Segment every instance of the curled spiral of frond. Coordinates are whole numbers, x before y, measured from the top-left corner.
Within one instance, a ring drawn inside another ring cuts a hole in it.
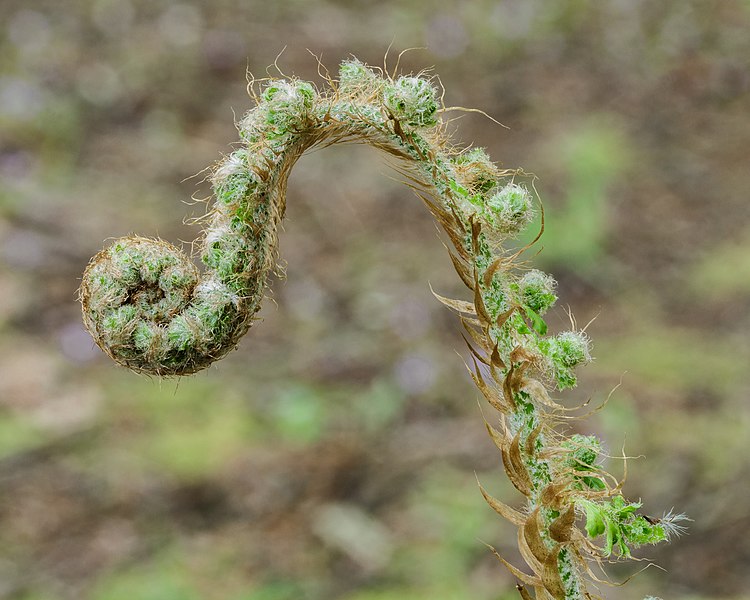
[[[311,147],[353,140],[372,145],[396,157],[425,192],[440,201],[435,210],[456,211],[458,226],[467,227],[469,218],[480,219],[504,235],[515,233],[530,219],[533,210],[529,191],[514,183],[501,184],[503,173],[481,151],[473,150],[459,155],[447,148],[444,130],[438,123],[437,91],[429,79],[421,77],[384,78],[357,60],[343,64],[339,84],[323,94],[310,83],[292,79],[268,80],[256,98],[257,104],[239,123],[243,145],[221,161],[212,174],[215,200],[200,247],[205,270],[199,275],[189,258],[165,242],[137,237],[120,238],[93,259],[84,275],[81,291],[84,319],[96,342],[116,361],[136,371],[166,376],[188,374],[206,367],[236,346],[260,307],[269,271],[275,266],[278,225],[284,213],[287,178],[297,160]],[[489,200],[484,208],[484,194]]]
[[[342,64],[338,77],[325,92],[307,82],[286,78],[266,80],[254,97],[257,105],[240,120],[241,146],[222,160],[212,172],[214,201],[199,248],[204,268],[201,273],[184,253],[164,241],[132,236],[119,239],[94,257],[86,269],[80,291],[84,321],[97,344],[117,362],[137,372],[166,376],[190,374],[204,368],[234,348],[253,322],[277,257],[277,230],[285,211],[287,178],[297,160],[310,148],[351,141],[369,144],[395,158],[399,168],[447,235],[452,263],[473,297],[471,302],[437,297],[458,313],[468,333],[474,362],[472,377],[493,408],[500,412],[499,427],[487,424],[490,435],[500,451],[508,478],[529,501],[525,511],[514,510],[480,489],[492,508],[519,527],[519,548],[533,574],[528,574],[501,559],[518,579],[522,597],[566,599],[586,599],[587,557],[599,560],[615,552],[629,557],[631,547],[660,541],[680,530],[674,518],[650,519],[636,513],[641,504],[626,502],[620,494],[621,485],[597,464],[602,445],[592,436],[563,437],[554,428],[563,409],[549,397],[548,388],[566,389],[576,384],[575,368],[591,360],[589,338],[581,331],[568,331],[549,336],[542,316],[557,301],[554,278],[537,270],[522,270],[501,243],[526,228],[535,214],[534,200],[521,172],[500,169],[481,148],[459,150],[450,144],[440,116],[438,93],[431,79],[422,75],[393,78],[352,59]],[[574,525],[578,516],[586,518],[585,533]],[[601,535],[605,540],[601,548],[589,540]]]

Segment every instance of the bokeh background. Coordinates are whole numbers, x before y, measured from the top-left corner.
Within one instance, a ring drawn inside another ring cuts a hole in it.
[[[81,271],[107,239],[133,232],[191,241],[199,231],[183,221],[202,214],[208,189],[201,172],[239,139],[233,121],[249,108],[245,69],[263,77],[275,58],[283,72],[318,81],[316,54],[333,70],[350,54],[378,66],[391,43],[390,66],[401,49],[420,46],[400,60],[405,73],[432,66],[446,87],[445,103],[483,109],[510,127],[505,130],[477,114],[455,114],[458,141],[483,146],[503,165],[535,172],[548,217],[543,250],[533,262],[557,275],[562,301],[549,320],[555,330],[568,326],[567,305],[590,328],[596,359],[564,402],[598,404],[621,382],[605,409],[570,429],[602,434],[612,454],[632,454],[626,492],[655,516],[673,507],[693,517],[689,535],[667,546],[641,550],[666,570],[648,569],[623,588],[602,591],[610,598],[749,598],[750,578],[750,202],[750,5],[747,1],[625,0],[325,1],[3,0],[0,9],[0,599],[182,600],[498,600],[515,598],[514,582],[482,542],[515,559],[515,533],[482,502],[474,474],[496,495],[512,503],[520,500],[505,480],[497,453],[484,432],[477,397],[461,359],[467,357],[456,321],[431,295],[427,283],[443,295],[463,295],[428,213],[373,150],[356,146],[326,149],[303,158],[292,173],[281,250],[289,277],[273,284],[262,320],[227,359],[194,377],[160,381],[130,374],[103,357],[82,328],[76,296]],[[624,579],[641,565],[612,566],[613,579]]]

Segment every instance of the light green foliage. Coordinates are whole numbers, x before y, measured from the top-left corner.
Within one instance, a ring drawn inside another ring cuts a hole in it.
[[[700,298],[707,298],[713,300],[728,301],[735,297],[748,297],[750,293],[750,230],[745,230],[737,239],[723,240],[702,256],[698,257],[695,265],[691,268],[686,280],[687,285],[691,292]]]
[[[270,583],[250,592],[241,593],[230,600],[297,600],[304,592],[300,585],[293,582],[275,582]]]
[[[601,477],[597,475],[599,470],[596,464],[597,459],[601,450],[601,441],[594,436],[585,436],[576,433],[563,443],[563,448],[570,450],[564,463],[568,467],[574,472],[575,487],[581,490],[588,489],[599,491],[606,489],[606,485]],[[591,475],[584,474],[590,471]]]
[[[245,585],[238,585],[227,571],[228,567],[237,568],[240,563],[240,557],[221,548],[216,548],[197,557],[191,556],[188,547],[173,546],[161,550],[144,565],[136,566],[108,577],[103,577],[89,597],[93,600],[194,600],[217,597],[227,600],[293,600],[300,597],[302,591],[300,585],[293,581],[271,581],[249,588]]]
[[[548,227],[545,232],[545,247],[549,249],[549,254],[540,256],[541,261],[547,261],[554,257],[555,261],[584,272],[590,272],[600,265],[603,257],[610,216],[608,194],[612,186],[621,179],[628,168],[631,154],[630,140],[612,115],[598,115],[589,118],[575,126],[564,136],[550,142],[549,152],[554,156],[555,164],[562,160],[567,188],[564,200],[545,203]]]
[[[736,390],[736,384],[747,372],[747,366],[750,362],[750,349],[746,345],[717,337],[704,335],[684,328],[670,327],[651,319],[642,319],[624,334],[597,346],[597,360],[614,370],[623,364],[647,384],[661,389],[672,388],[676,394],[685,395],[690,389],[703,389],[706,384],[706,374],[711,373],[712,387],[718,395],[731,394]]]
[[[368,390],[354,394],[348,394],[347,400],[352,404],[352,408],[362,428],[369,432],[374,432],[388,427],[403,409],[404,393],[401,389],[383,380],[375,380]]]
[[[27,419],[12,414],[8,414],[4,411],[0,413],[0,459],[33,448],[44,440],[44,436],[42,431]]]
[[[183,570],[175,559],[173,550],[160,554],[150,565],[140,568],[136,568],[105,580],[100,583],[91,595],[92,600],[129,600],[136,598],[143,600],[163,600],[167,599],[198,600],[202,597],[191,583],[189,574]]]
[[[481,497],[456,495],[450,490],[474,484],[473,476],[446,466],[435,466],[424,473],[420,487],[410,500],[410,512],[421,519],[416,524],[414,542],[398,550],[394,558],[395,567],[401,578],[411,582],[418,588],[427,585],[434,591],[428,598],[473,598],[472,582],[465,577],[471,561],[472,551],[483,551],[476,546],[477,537],[483,539],[498,532],[500,523],[489,513],[483,510]]]
[[[328,418],[328,413],[324,395],[309,387],[294,387],[282,390],[274,401],[272,409],[274,418],[274,426],[279,435],[293,444],[302,445],[311,443],[319,439],[324,433]]]
[[[641,506],[641,502],[633,502],[629,503],[619,494],[610,499],[600,502],[585,500],[580,500],[580,505],[585,509],[586,519],[586,531],[589,537],[594,538],[604,534],[604,556],[610,556],[615,549],[620,556],[629,557],[631,553],[631,548],[649,544],[654,544],[668,539],[664,526],[656,522],[652,523],[643,516],[636,513]]]
[[[129,383],[123,374],[106,380],[106,391],[109,402],[106,421],[115,424],[126,415],[132,425],[105,449],[85,460],[101,465],[102,470],[111,470],[111,464],[117,464],[122,471],[120,476],[147,477],[156,473],[171,481],[193,481],[216,474],[230,458],[258,443],[265,433],[257,413],[247,409],[238,394],[231,394],[207,380],[192,380],[189,385],[181,385],[179,395],[173,385],[165,385],[155,390],[144,381],[141,385]]]

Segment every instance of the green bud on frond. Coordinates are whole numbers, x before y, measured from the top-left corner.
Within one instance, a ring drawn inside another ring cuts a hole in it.
[[[582,332],[569,331],[561,333],[552,338],[541,340],[539,344],[540,351],[550,360],[554,375],[560,390],[573,387],[578,383],[573,368],[591,362],[590,345],[590,339]]]
[[[250,167],[250,160],[245,148],[232,153],[213,174],[212,178],[214,192],[219,202],[220,210],[229,207],[235,208],[252,193],[259,182],[259,178]]]
[[[524,274],[519,283],[519,292],[521,296],[521,300],[530,308],[541,315],[545,313],[557,301],[557,295],[555,294],[556,282],[554,278],[550,275],[538,270],[531,270]]]
[[[368,91],[381,86],[383,81],[373,70],[363,63],[356,59],[350,59],[342,62],[339,69],[339,88],[343,93],[352,94],[367,90]]]
[[[429,81],[416,77],[401,77],[386,88],[384,96],[385,106],[390,110],[394,117],[414,127],[430,127],[435,125],[437,121],[437,96],[435,88]]]
[[[504,234],[515,235],[525,228],[533,219],[534,213],[531,193],[524,187],[514,183],[509,183],[486,200],[483,215],[488,224],[493,228]]]
[[[284,107],[296,108],[297,110],[305,108],[310,109],[315,95],[315,91],[313,87],[309,82],[299,81],[274,80],[268,84],[262,94],[263,101],[274,104],[277,109]]]
[[[558,334],[553,340],[553,360],[566,367],[572,368],[591,361],[590,348],[590,340],[584,332],[569,331]]]
[[[294,81],[275,80],[270,82],[262,94],[263,103],[259,107],[265,117],[265,123],[272,128],[272,132],[278,135],[290,133],[303,126],[312,108],[316,93],[314,88],[310,83],[302,81]]]
[[[453,159],[454,169],[462,182],[466,186],[474,193],[480,193],[485,194],[497,185],[497,180],[500,175],[500,171],[487,154],[484,148],[473,148],[457,156]]]

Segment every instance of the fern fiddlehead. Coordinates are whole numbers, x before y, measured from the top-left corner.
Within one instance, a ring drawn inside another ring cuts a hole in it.
[[[522,598],[567,600],[593,597],[587,589],[588,563],[616,553],[629,557],[631,547],[661,541],[680,531],[679,515],[653,519],[638,514],[639,503],[628,503],[620,493],[621,485],[599,467],[600,442],[592,436],[563,437],[555,427],[562,408],[549,397],[549,388],[568,389],[576,384],[575,368],[590,361],[590,343],[584,332],[571,331],[548,337],[543,315],[556,301],[554,278],[537,270],[523,271],[501,244],[530,224],[535,210],[532,193],[514,180],[517,172],[500,170],[481,149],[453,149],[439,117],[437,93],[430,80],[420,76],[388,77],[353,59],[342,63],[338,78],[325,93],[305,81],[287,79],[267,80],[253,107],[239,123],[242,145],[223,160],[212,174],[215,199],[200,246],[205,270],[201,274],[187,255],[164,241],[132,236],[119,239],[92,259],[84,274],[80,292],[84,322],[98,345],[117,362],[135,371],[163,376],[190,374],[206,367],[235,347],[260,308],[267,278],[277,259],[277,229],[284,214],[287,177],[296,161],[310,148],[347,141],[367,143],[396,158],[408,179],[451,241],[450,259],[472,296],[470,302],[437,297],[458,314],[468,333],[474,366],[471,375],[482,394],[499,414],[495,424],[485,423],[511,482],[528,500],[524,510],[513,509],[479,488],[491,507],[518,527],[518,546],[531,574],[500,559],[518,580]],[[576,527],[577,517],[585,518],[585,532]],[[591,541],[604,539],[602,547]]]

